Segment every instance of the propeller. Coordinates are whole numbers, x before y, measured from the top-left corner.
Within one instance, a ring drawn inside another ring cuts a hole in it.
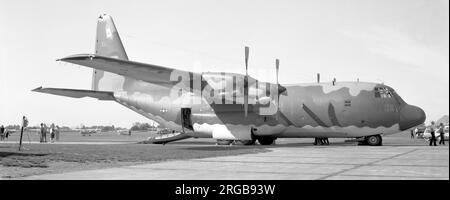
[[[248,113],[248,63],[249,51],[249,47],[246,46],[245,49],[245,59],[246,73],[244,81],[244,107],[245,117],[247,117]]]
[[[277,92],[276,103],[277,107],[276,118],[277,121],[279,119],[280,105],[280,96],[282,92],[281,92],[283,88],[280,86],[279,81],[279,67],[280,63],[279,59],[276,59],[276,63],[275,61],[276,67],[276,76]]]

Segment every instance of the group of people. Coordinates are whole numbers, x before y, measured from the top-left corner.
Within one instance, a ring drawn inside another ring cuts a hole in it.
[[[44,123],[41,123],[40,134],[40,143],[47,143],[47,133],[51,134],[50,135],[50,142],[52,142],[52,143],[59,140],[59,126],[55,126],[55,124],[51,124],[51,125],[49,129]]]
[[[431,122],[430,131],[431,137],[429,141],[429,146],[437,146],[436,143],[437,141],[436,136],[436,132],[440,134],[440,140],[439,144],[445,145],[445,140],[444,135],[445,133],[444,128],[445,128],[443,123],[439,123],[441,124],[437,127],[435,125],[435,121]]]
[[[8,130],[7,131],[3,125],[1,125],[0,128],[0,141],[2,141],[6,139],[8,139],[9,135],[10,134]]]
[[[315,138],[315,142],[312,144],[317,145],[329,145],[329,142],[328,138]]]

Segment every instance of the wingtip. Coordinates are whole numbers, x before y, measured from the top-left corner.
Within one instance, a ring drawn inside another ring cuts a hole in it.
[[[92,59],[96,57],[96,55],[94,54],[75,54],[77,55],[72,55],[57,59],[56,61],[63,61],[78,60],[85,59],[87,58]]]
[[[30,91],[36,92],[39,92],[42,88],[42,86],[38,87]]]

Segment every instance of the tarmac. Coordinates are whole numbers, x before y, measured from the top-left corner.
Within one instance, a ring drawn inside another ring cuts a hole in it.
[[[174,180],[198,179],[202,180],[255,179],[273,180],[280,179],[311,180],[370,180],[374,179],[405,180],[416,180],[421,179],[430,180],[449,180],[449,146],[442,146],[432,147],[424,145],[388,145],[376,147],[351,145],[332,145],[328,146],[296,145],[277,145],[268,147],[269,152],[198,159],[167,161],[163,162],[94,170],[80,171],[57,174],[47,174],[27,177],[23,179],[50,179],[54,180],[63,179],[75,180],[79,179],[96,180],[119,179]]]

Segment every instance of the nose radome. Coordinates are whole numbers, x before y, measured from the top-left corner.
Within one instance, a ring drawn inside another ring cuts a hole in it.
[[[405,105],[400,111],[400,117],[399,122],[400,130],[406,130],[413,127],[417,126],[425,122],[426,116],[424,111],[420,108],[416,106],[409,105]]]

